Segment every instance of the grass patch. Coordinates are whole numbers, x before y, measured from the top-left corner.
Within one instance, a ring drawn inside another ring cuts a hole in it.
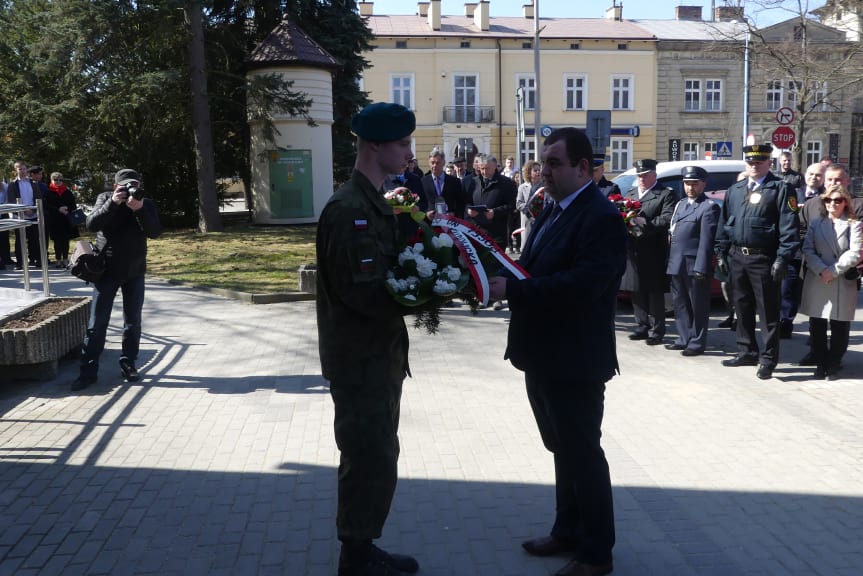
[[[266,227],[238,224],[225,227],[224,231],[203,235],[192,229],[164,231],[160,238],[148,241],[148,274],[193,285],[222,288],[257,294],[267,294],[298,291],[299,266],[315,263],[315,237],[316,229],[315,225]]]

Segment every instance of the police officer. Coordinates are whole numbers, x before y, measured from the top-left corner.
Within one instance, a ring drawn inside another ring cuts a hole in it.
[[[667,272],[671,278],[671,290],[678,336],[674,343],[665,345],[667,349],[681,351],[682,356],[696,356],[702,354],[706,347],[710,305],[710,290],[712,275],[715,236],[720,208],[715,202],[704,195],[708,172],[699,166],[688,166],[682,169],[683,186],[686,196],[677,203],[671,223],[669,257]]]
[[[645,340],[647,344],[653,346],[661,344],[666,330],[664,296],[667,286],[666,270],[668,261],[668,230],[677,200],[675,190],[657,186],[656,160],[644,159],[634,162],[637,176],[636,186],[627,191],[625,197],[641,202],[640,215],[645,221],[640,231],[636,232],[631,228],[627,250],[627,268],[621,283],[621,290],[631,291],[633,311],[637,327],[628,337],[632,340]]]
[[[615,184],[605,178],[604,173],[605,153],[595,153],[593,159],[593,164],[592,173],[593,179],[600,191],[607,197],[616,194],[621,194],[619,187]]]
[[[335,410],[334,419],[335,439],[340,452],[338,479],[337,534],[342,544],[338,572],[339,576],[372,575],[390,576],[419,570],[414,557],[387,553],[373,545],[373,540],[380,537],[396,487],[399,444],[397,436],[403,378],[408,374],[408,336],[402,315],[404,311],[389,295],[385,287],[387,271],[393,267],[402,242],[392,208],[383,198],[382,186],[388,174],[397,173],[412,155],[410,134],[415,130],[415,115],[399,104],[377,103],[367,106],[352,118],[352,131],[357,135],[357,158],[351,178],[330,198],[320,217],[317,235],[317,317],[322,374],[329,382]]]
[[[779,337],[780,284],[787,274],[787,264],[794,256],[800,244],[797,215],[798,205],[795,191],[785,182],[770,172],[771,144],[744,146],[744,155],[750,176],[730,186],[722,207],[716,246],[719,270],[726,274],[730,267],[733,299],[738,317],[737,336],[738,353],[734,358],[723,360],[725,366],[758,366],[757,378],[769,380],[778,361]],[[755,315],[757,309],[764,345],[760,353],[755,336]]]

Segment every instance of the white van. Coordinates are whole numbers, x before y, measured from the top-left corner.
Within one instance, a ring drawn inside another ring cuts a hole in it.
[[[687,166],[698,166],[703,168],[709,173],[705,190],[709,197],[714,197],[713,192],[724,192],[737,180],[739,173],[748,168],[744,160],[703,160],[701,161],[688,161],[658,162],[657,167],[657,187],[668,187],[674,189],[678,198],[682,198],[684,194],[682,182],[682,169]],[[631,168],[616,177],[612,180],[620,189],[623,194],[636,184],[636,174],[635,169]],[[725,195],[719,195],[721,199]]]

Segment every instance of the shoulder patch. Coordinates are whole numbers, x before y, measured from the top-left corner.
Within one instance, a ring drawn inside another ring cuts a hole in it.
[[[792,212],[798,212],[799,208],[798,202],[795,193],[795,195],[790,196],[788,199],[787,204],[789,208]]]

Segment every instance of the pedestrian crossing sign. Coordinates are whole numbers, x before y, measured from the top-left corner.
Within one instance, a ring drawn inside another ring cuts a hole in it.
[[[731,158],[733,155],[733,145],[731,141],[720,141],[716,143],[715,158]]]

